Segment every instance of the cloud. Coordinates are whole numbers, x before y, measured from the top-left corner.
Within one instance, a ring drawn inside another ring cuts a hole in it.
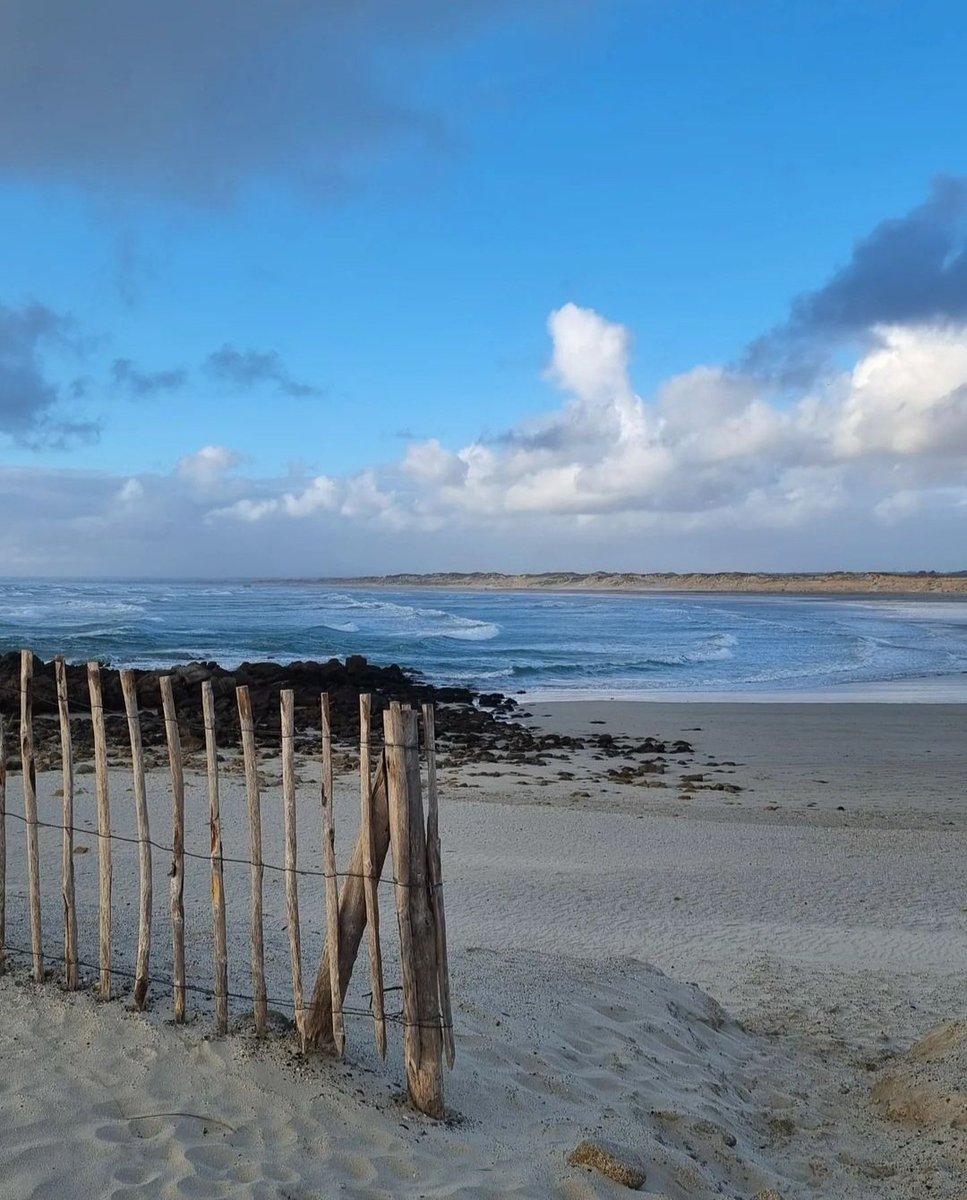
[[[143,499],[145,493],[143,484],[137,478],[128,478],[117,492],[117,500],[123,505],[132,505],[137,503]]]
[[[406,140],[430,146],[446,138],[444,120],[415,102],[421,57],[513,7],[505,0],[414,0],[402,7],[394,0],[320,2],[316,0],[171,0],[162,6],[145,0],[103,0],[89,5],[70,0],[6,0],[0,11],[0,168],[10,177],[71,182],[103,191],[165,194],[207,203],[221,203],[248,182],[278,176],[321,194],[338,190],[377,152]],[[554,14],[554,4],[529,0],[522,8]]]
[[[942,176],[935,181],[926,200],[901,217],[885,220],[855,245],[849,261],[822,286],[793,300],[788,321],[750,346],[746,364],[758,369],[779,371],[791,380],[810,378],[828,359],[830,353],[845,340],[862,338],[878,326],[967,324],[967,177]]]
[[[339,491],[334,481],[324,476],[317,476],[300,492],[287,491],[280,495],[262,499],[242,498],[229,505],[212,510],[208,515],[211,519],[229,518],[254,523],[266,517],[280,514],[288,517],[305,518],[321,511],[333,511],[339,506]]]
[[[184,386],[188,378],[188,372],[183,368],[172,368],[155,371],[145,371],[140,369],[128,358],[117,358],[112,362],[111,373],[114,384],[136,398],[145,398],[166,392],[177,391]]]
[[[0,304],[0,431],[22,445],[38,449],[44,447],[61,448],[73,442],[96,436],[98,428],[95,422],[59,412],[62,397],[60,387],[48,376],[43,360],[45,352],[70,345],[74,332],[73,321],[38,303],[30,303],[18,308]],[[83,381],[74,380],[73,398],[84,393]]]
[[[268,384],[273,386],[282,394],[297,398],[323,395],[322,389],[295,379],[282,362],[277,352],[241,351],[227,343],[207,357],[203,368],[217,381],[233,387],[245,388]]]
[[[179,459],[175,467],[175,474],[181,479],[203,488],[208,487],[222,480],[225,475],[244,460],[244,456],[238,452],[223,446],[207,445],[196,452]]]
[[[349,519],[421,531],[453,524],[470,529],[572,524],[633,517],[643,531],[660,524],[684,533],[700,529],[795,528],[858,504],[881,519],[907,508],[920,489],[954,485],[967,470],[967,326],[876,326],[873,343],[852,368],[828,377],[793,401],[771,380],[719,366],[701,366],[666,381],[650,399],[635,394],[631,374],[631,331],[591,310],[568,303],[549,317],[552,351],[546,376],[564,391],[562,406],[546,417],[452,451],[435,438],[411,445],[398,465],[325,483],[325,509]],[[218,515],[252,522],[306,515],[306,508],[289,495],[242,499]]]

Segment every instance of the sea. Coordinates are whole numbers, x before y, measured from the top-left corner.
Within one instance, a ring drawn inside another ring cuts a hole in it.
[[[97,659],[115,666],[159,668],[192,660],[215,661],[230,669],[243,661],[324,659],[361,653],[380,665],[396,662],[439,684],[457,684],[534,700],[590,698],[967,701],[967,599],[793,596],[518,591],[368,590],[317,583],[88,581],[17,580],[0,583],[0,651],[31,648],[45,660],[62,653],[73,663]]]

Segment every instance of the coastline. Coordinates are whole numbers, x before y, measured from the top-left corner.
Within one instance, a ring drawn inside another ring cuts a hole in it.
[[[377,576],[266,579],[254,581],[263,584],[292,584],[361,589],[414,589],[488,592],[497,591],[584,593],[593,594],[633,593],[652,594],[735,594],[830,597],[859,599],[891,596],[944,598],[967,596],[967,573],[897,572],[759,573],[753,572],[687,573],[525,573],[521,574],[451,572],[418,574],[407,573]]]

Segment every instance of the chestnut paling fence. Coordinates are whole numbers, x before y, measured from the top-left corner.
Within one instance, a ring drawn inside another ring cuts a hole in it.
[[[4,716],[0,714],[0,971],[9,956],[24,955],[37,982],[56,977],[68,991],[82,986],[85,969],[102,999],[119,998],[118,978],[128,984],[133,1009],[142,1010],[169,988],[174,1022],[185,1021],[189,994],[212,1002],[217,1033],[229,1033],[229,1001],[250,1002],[256,1034],[267,1034],[270,1007],[291,1009],[300,1050],[323,1049],[341,1056],[346,1043],[346,1017],[371,1019],[379,1054],[387,1055],[387,1023],[401,1025],[409,1099],[421,1112],[443,1117],[443,1059],[453,1068],[454,1048],[441,865],[433,705],[423,704],[421,713],[395,702],[384,712],[382,744],[372,737],[371,696],[360,695],[360,830],[346,871],[337,870],[333,796],[333,746],[328,695],[320,695],[322,868],[298,867],[295,706],[292,690],[280,691],[283,863],[264,861],[262,832],[263,798],[249,689],[236,688],[247,809],[248,856],[224,854],[215,711],[211,681],[201,682],[210,837],[204,850],[185,846],[185,760],[171,677],[160,679],[170,778],[171,843],[155,840],[150,829],[158,814],[149,801],[135,672],[120,672],[130,744],[136,834],[112,832],[111,778],[99,663],[88,663],[89,715],[93,732],[96,827],[75,823],[75,771],[65,659],[55,659],[62,781],[60,821],[39,819],[32,694],[34,654],[21,653],[20,738],[23,814],[7,806],[7,752]],[[185,862],[210,874],[212,986],[189,981],[185,965]],[[249,992],[230,990],[224,871],[226,864],[249,868]],[[283,877],[292,998],[268,995],[266,980],[266,925],[263,914],[266,872]],[[120,844],[138,851],[137,949],[133,965],[119,965],[114,945],[119,907],[111,848]],[[75,834],[92,834],[97,844],[97,954],[85,958],[79,949],[75,864]],[[29,946],[14,945],[7,938],[7,821],[24,826]],[[399,936],[402,1011],[387,1011],[383,969],[377,886],[393,888]],[[325,947],[309,991],[304,978],[299,901],[299,881],[324,891]],[[170,976],[152,971],[156,855],[171,857],[167,874],[172,969]],[[61,954],[45,953],[42,888],[58,887],[63,931]],[[344,1001],[365,932],[370,970],[370,1008],[347,1006]],[[42,829],[61,833],[60,880],[47,868],[42,877],[39,835]],[[420,727],[422,723],[427,805],[424,813]],[[391,857],[392,876],[382,876],[387,857]]]

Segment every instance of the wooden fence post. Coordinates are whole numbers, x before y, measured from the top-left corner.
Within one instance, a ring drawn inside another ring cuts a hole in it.
[[[112,898],[112,851],[108,763],[104,714],[99,663],[90,661],[87,666],[92,719],[95,759],[99,861],[99,935],[100,997],[105,1000],[110,998],[112,982],[111,906]]]
[[[205,731],[207,770],[210,808],[211,887],[213,918],[213,960],[215,992],[216,1024],[218,1033],[223,1035],[228,1032],[228,961],[226,919],[223,877],[223,857],[221,836],[218,769],[213,688],[210,679],[202,682],[203,715]]]
[[[374,833],[373,795],[371,765],[371,695],[360,695],[360,747],[361,839],[363,854],[363,885],[369,948],[373,1014],[377,1048],[381,1057],[385,1059],[387,1046],[382,962],[379,925],[379,910]]]
[[[79,980],[77,931],[73,853],[74,847],[74,791],[73,754],[68,701],[66,661],[59,655],[55,660],[55,670],[62,759],[62,825],[62,896],[64,923],[65,986],[69,990],[76,990]]]
[[[140,891],[138,945],[133,1003],[136,1010],[144,1010],[150,979],[150,953],[153,893],[152,860],[143,750],[135,674],[130,670],[121,670],[120,677],[125,705],[132,756],[133,785],[138,832]]]
[[[21,758],[26,828],[33,973],[34,979],[40,983],[44,977],[41,917],[39,853],[35,758],[32,722],[33,651],[23,650],[21,656]]]
[[[5,939],[6,927],[6,777],[7,773],[6,758],[6,738],[3,718],[0,714],[0,974],[4,973],[6,964],[6,943]]]
[[[426,840],[421,790],[417,714],[394,703],[384,716],[391,837],[397,886],[397,909],[400,927],[405,1027],[404,1036],[405,1062],[410,1100],[417,1109],[438,1120],[443,1118],[442,1045],[439,1004],[439,976],[436,959],[436,938],[428,894]]]
[[[305,1050],[305,1017],[301,957],[301,943],[298,902],[296,804],[294,749],[294,691],[285,688],[280,695],[281,739],[283,782],[285,888],[295,1023],[300,1049]]]
[[[455,1047],[453,1034],[447,946],[438,815],[438,799],[436,773],[435,715],[433,705],[425,702],[422,707],[427,765],[427,827],[426,831],[428,879],[435,934],[439,995],[444,1043],[448,1066],[452,1070],[455,1059]]]
[[[262,906],[264,869],[262,859],[260,801],[258,773],[253,720],[249,688],[243,685],[236,689],[243,752],[249,820],[251,866],[251,969],[254,1021],[257,1036],[264,1036],[267,1025],[267,1005],[265,979]]]
[[[337,1055],[342,1056],[345,1046],[345,1035],[341,991],[339,981],[339,909],[334,836],[332,741],[329,696],[325,692],[321,697],[322,771],[321,785],[323,862],[325,878],[327,932],[327,947],[330,969],[330,989],[332,1000],[333,1041]]]
[[[170,675],[162,676],[160,680],[172,783],[173,833],[173,860],[170,875],[170,905],[172,929],[174,989],[174,1019],[176,1023],[184,1023],[186,1012],[186,993],[184,907],[183,897],[184,879],[184,780],[181,741]]]

